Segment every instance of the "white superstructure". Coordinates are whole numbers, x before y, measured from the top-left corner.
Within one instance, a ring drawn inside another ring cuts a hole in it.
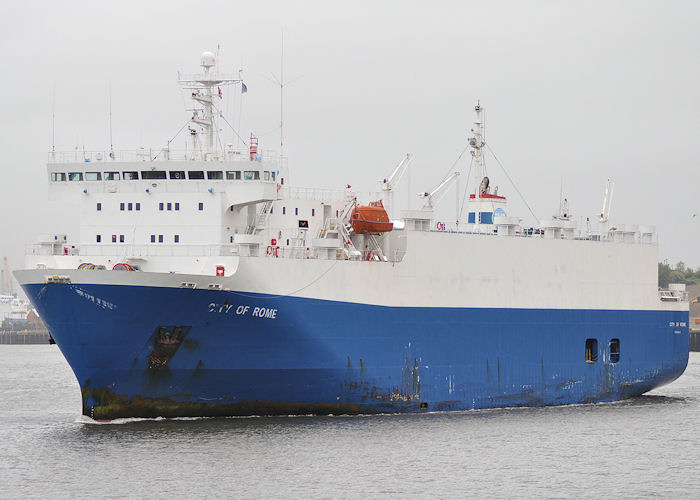
[[[286,158],[258,148],[257,139],[251,133],[249,145],[243,152],[221,144],[216,134],[218,113],[215,103],[220,86],[242,84],[241,79],[217,74],[213,53],[202,54],[203,75],[182,76],[180,81],[194,100],[189,131],[193,145],[187,152],[161,151],[50,153],[48,171],[51,200],[80,204],[80,236],[75,242],[60,234],[44,237],[28,251],[28,268],[74,270],[80,266],[110,270],[117,264],[153,274],[151,278],[138,278],[130,273],[109,280],[159,283],[165,286],[208,286],[215,276],[223,288],[236,286],[265,293],[287,293],[389,305],[430,305],[488,307],[646,308],[658,305],[654,273],[657,256],[655,229],[651,226],[609,226],[610,185],[597,230],[577,227],[565,200],[560,213],[535,228],[521,228],[521,219],[507,214],[506,198],[498,194],[484,174],[483,148],[486,144],[481,105],[475,107],[477,117],[470,142],[473,159],[473,191],[469,196],[466,220],[450,224],[435,219],[433,209],[459,172],[452,173],[430,192],[420,194],[425,204],[421,210],[404,211],[392,232],[356,235],[348,219],[358,202],[356,193],[291,187]],[[390,193],[411,162],[408,154],[389,177],[381,181],[384,203],[393,219],[398,219]],[[401,295],[386,295],[386,289],[398,289],[404,275],[421,289],[404,288]],[[333,261],[364,261],[374,261],[373,270],[347,262],[338,268]],[[295,292],[305,276],[327,278]],[[542,287],[542,277],[551,274],[550,287]],[[576,289],[576,293],[560,294],[562,288]],[[366,290],[368,281],[383,285]]]

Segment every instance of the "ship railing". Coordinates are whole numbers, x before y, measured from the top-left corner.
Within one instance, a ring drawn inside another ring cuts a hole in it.
[[[78,255],[85,258],[96,257],[135,258],[144,257],[170,257],[183,256],[187,257],[236,255],[238,251],[238,246],[234,244],[192,245],[175,244],[171,245],[157,244],[91,244],[78,246],[66,246],[56,249],[48,245],[34,244],[26,247],[27,255],[50,255],[61,256]]]
[[[668,302],[683,302],[688,301],[688,292],[681,290],[659,290],[659,297],[661,301]]]
[[[25,246],[25,254],[28,255],[42,256],[53,255],[59,256],[60,255],[80,255],[80,249],[78,246],[67,244],[62,244],[38,243]]]
[[[345,190],[315,188],[293,187],[289,187],[287,193],[289,198],[322,201],[341,201],[345,200]]]
[[[169,160],[174,161],[250,161],[250,152],[246,149],[227,149],[212,153],[205,153],[189,150],[174,150],[166,148],[158,149],[147,149],[143,148],[136,150],[123,150],[107,151],[99,150],[83,150],[48,152],[48,164],[81,163],[138,162],[148,162]],[[258,150],[255,160],[270,161],[278,160],[279,156],[272,150]],[[285,157],[283,163],[287,162]]]
[[[658,239],[656,234],[651,234],[646,240],[636,236],[633,241],[628,241],[616,240],[610,237],[606,234],[594,233],[588,233],[584,231],[579,231],[572,237],[568,239],[578,241],[607,242],[611,243],[618,242],[632,243],[645,245],[648,244],[656,244]],[[434,228],[430,229],[430,232],[435,232],[457,234],[463,234],[487,236],[500,236],[494,231],[473,231],[460,229],[459,225],[451,224],[443,224],[440,229]],[[539,228],[523,228],[508,237],[529,238],[536,238],[545,239],[545,232]],[[561,239],[567,239],[561,236]]]

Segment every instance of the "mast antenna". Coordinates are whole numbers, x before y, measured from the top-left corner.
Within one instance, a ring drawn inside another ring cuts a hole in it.
[[[280,156],[283,156],[284,138],[283,130],[284,120],[284,88],[288,85],[302,77],[300,76],[296,77],[291,80],[287,81],[284,80],[284,33],[282,29],[281,52],[281,57],[280,76],[279,80],[272,72],[272,76],[274,79],[274,83],[280,87]]]
[[[111,86],[111,80],[108,85],[109,93],[109,122],[110,144],[110,160],[114,160],[113,140],[112,127],[112,109]]]
[[[53,87],[52,109],[52,153],[55,153],[55,104],[56,86],[55,81]]]
[[[284,33],[282,27],[281,36],[281,50],[280,83],[280,156],[283,156],[283,116],[284,118],[283,111],[283,91],[285,83],[284,82]]]

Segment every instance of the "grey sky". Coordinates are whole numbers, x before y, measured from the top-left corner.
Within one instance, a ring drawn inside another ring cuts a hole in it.
[[[558,208],[561,185],[576,217],[599,212],[606,178],[616,181],[612,222],[656,225],[660,241],[660,258],[700,267],[700,178],[697,145],[700,134],[700,56],[700,8],[697,2],[357,2],[242,2],[5,2],[0,9],[0,56],[4,69],[0,85],[5,104],[0,136],[0,255],[7,255],[13,267],[21,267],[25,245],[42,232],[75,232],[77,218],[46,200],[45,160],[51,146],[52,96],[55,88],[55,144],[57,150],[109,148],[108,89],[111,84],[114,149],[159,148],[186,122],[182,95],[176,82],[177,72],[196,73],[201,52],[221,46],[221,70],[234,73],[242,66],[249,91],[243,101],[242,136],[257,132],[263,148],[278,149],[279,91],[269,80],[271,71],[279,75],[281,29],[285,32],[285,79],[299,77],[285,92],[285,147],[295,185],[342,188],[346,182],[363,191],[378,190],[377,179],[388,174],[406,152],[414,154],[410,185],[412,192],[431,188],[440,181],[466,144],[477,98],[487,110],[487,140],[539,218],[549,218]],[[487,156],[488,174],[510,201],[509,213],[534,222],[496,163]],[[445,219],[454,218],[455,193],[447,195],[440,209]],[[469,159],[459,162],[464,174]]]

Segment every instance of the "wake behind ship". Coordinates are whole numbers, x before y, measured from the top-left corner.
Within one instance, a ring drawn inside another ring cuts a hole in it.
[[[236,77],[218,74],[214,54],[202,54],[202,75],[183,76],[180,81],[195,103],[188,132],[192,143],[185,155],[173,151],[49,154],[48,172],[51,199],[80,204],[80,238],[75,244],[58,233],[29,248],[26,269],[14,272],[76,375],[81,388],[84,414],[97,419],[132,417],[413,412],[610,401],[635,396],[678,378],[688,361],[688,304],[682,288],[660,293],[657,288],[657,245],[654,227],[608,224],[611,190],[594,224],[580,229],[564,203],[560,214],[534,228],[522,227],[522,220],[507,213],[507,201],[484,174],[482,109],[477,105],[471,145],[473,174],[466,218],[449,223],[436,220],[434,208],[460,174],[456,170],[431,191],[421,194],[423,209],[395,212],[392,193],[411,160],[408,154],[381,184],[382,196],[362,204],[350,189],[337,191],[291,187],[287,159],[260,149],[254,135],[243,152],[217,143],[220,89],[244,84]]]

